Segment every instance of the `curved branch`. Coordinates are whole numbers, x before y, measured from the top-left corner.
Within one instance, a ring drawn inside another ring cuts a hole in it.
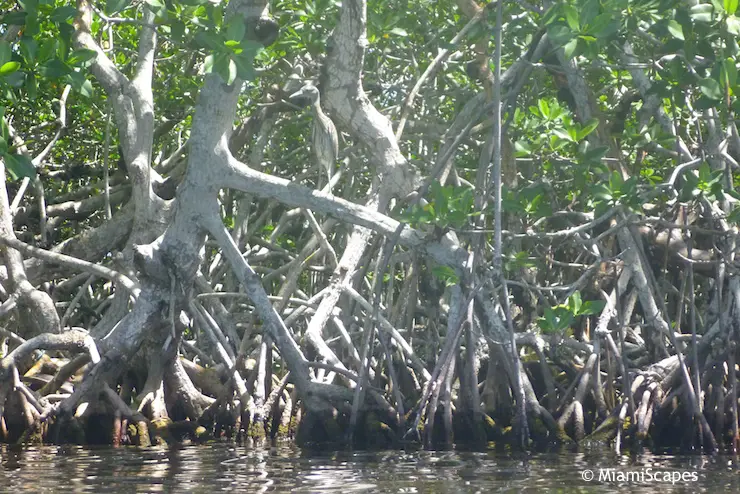
[[[6,245],[25,253],[42,259],[48,262],[64,265],[120,283],[126,289],[135,297],[139,297],[140,289],[138,284],[126,276],[109,268],[92,263],[66,255],[41,249],[24,243],[16,239],[6,238],[0,237],[0,244]]]

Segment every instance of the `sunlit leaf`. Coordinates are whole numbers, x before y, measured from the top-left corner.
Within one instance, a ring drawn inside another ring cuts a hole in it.
[[[20,68],[21,64],[19,62],[11,61],[12,62],[7,62],[0,67],[0,76],[6,76],[16,71]]]
[[[566,21],[569,27],[574,31],[578,31],[580,27],[578,11],[577,12],[576,8],[570,5],[563,5],[563,14]]]
[[[675,38],[681,40],[685,40],[682,26],[678,22],[674,20],[670,20],[667,25],[667,29],[670,34]]]
[[[714,7],[710,4],[704,3],[690,7],[690,16],[695,22],[708,23],[712,22],[712,18],[714,10]]]
[[[571,309],[574,314],[579,314],[581,308],[582,302],[580,291],[576,290],[568,299],[568,305]]]
[[[538,100],[538,107],[540,114],[546,118],[548,118],[550,114],[550,110],[549,105],[545,99],[543,98],[542,98]]]
[[[578,46],[578,38],[574,38],[565,44],[563,48],[565,57],[566,59],[570,59],[574,56],[576,49]]]
[[[166,9],[166,6],[163,0],[145,0],[145,3],[151,7],[153,11],[157,11],[162,9]]]
[[[561,139],[569,141],[572,141],[571,135],[564,129],[560,128],[556,128],[552,129],[553,134],[554,134]]]
[[[210,74],[213,70],[214,65],[215,61],[215,57],[212,53],[205,57],[203,68],[205,74]]]
[[[726,20],[726,26],[728,33],[736,36],[740,36],[740,19],[734,15],[729,15]]]

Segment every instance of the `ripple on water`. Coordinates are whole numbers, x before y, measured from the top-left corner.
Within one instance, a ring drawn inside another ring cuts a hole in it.
[[[308,451],[286,446],[274,450],[238,447],[225,443],[214,443],[208,445],[142,449],[136,448],[96,448],[69,446],[46,446],[23,449],[5,445],[1,447],[0,492],[234,492],[304,492],[348,493],[365,492],[424,493],[526,492],[546,489],[565,492],[612,492],[616,489],[627,492],[740,492],[737,458],[725,456],[687,456],[642,454],[618,455],[600,449],[552,453],[516,454],[504,451],[472,452],[459,451],[437,452],[422,451],[330,452]],[[697,475],[697,482],[657,482],[644,478],[647,471],[670,475],[690,471]],[[582,475],[588,470],[598,475],[599,469],[613,473],[614,477],[584,481]],[[626,480],[615,477],[620,473],[633,476]]]

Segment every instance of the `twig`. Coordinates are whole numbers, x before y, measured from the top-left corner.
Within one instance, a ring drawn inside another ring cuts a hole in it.
[[[414,86],[408,94],[403,104],[398,124],[395,135],[396,140],[400,140],[414,100],[418,94],[425,81],[435,72],[438,67],[450,54],[450,49],[446,48],[441,50],[417,81]],[[485,9],[481,9],[474,18],[469,21],[463,28],[448,44],[453,47],[460,42],[483,18],[486,13]]]

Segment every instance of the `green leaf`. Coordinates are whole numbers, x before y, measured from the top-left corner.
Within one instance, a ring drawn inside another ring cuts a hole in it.
[[[611,174],[609,180],[609,185],[612,191],[616,191],[619,190],[624,182],[622,175],[618,171],[614,170]]]
[[[712,16],[714,11],[714,7],[710,4],[703,3],[703,4],[694,5],[690,9],[690,16],[695,22],[706,23],[712,23]]]
[[[222,4],[220,4],[208,9],[210,10],[210,16],[216,26],[222,26],[223,24],[224,12],[224,8]]]
[[[18,62],[13,61],[3,64],[0,68],[0,76],[6,76],[16,71],[20,68],[21,64]]]
[[[708,182],[711,178],[711,169],[708,163],[707,162],[703,162],[700,166],[698,170],[698,172],[699,180],[703,182]]]
[[[132,0],[106,0],[105,12],[109,14],[113,14],[121,11],[128,7]]]
[[[553,128],[552,130],[553,134],[554,134],[561,139],[568,141],[572,141],[572,139],[570,135],[565,129],[561,128]]]
[[[735,206],[733,210],[728,214],[727,221],[733,224],[737,225],[740,221],[740,206]]]
[[[395,27],[390,30],[390,34],[392,34],[401,37],[408,37],[408,33],[407,31],[403,29],[398,27]]]
[[[27,73],[25,80],[25,88],[27,96],[31,100],[36,100],[38,93],[38,83],[34,73]]]
[[[731,88],[735,86],[737,82],[737,70],[734,59],[728,58],[722,61],[720,74],[722,85],[726,88]]]
[[[595,301],[588,301],[584,303],[580,311],[580,315],[592,315],[600,313],[603,309],[606,304],[604,300],[599,300]]]
[[[36,54],[38,53],[38,44],[34,38],[28,36],[21,37],[20,50],[23,57],[27,64],[33,64],[36,58]]]
[[[58,23],[62,23],[72,19],[76,16],[77,12],[76,8],[72,6],[63,6],[55,9],[50,16],[50,19],[54,22]]]
[[[546,307],[543,312],[543,317],[538,319],[538,324],[544,333],[556,333],[563,332],[569,328],[573,321],[573,316],[567,308],[560,306],[553,308]]]
[[[80,72],[72,72],[68,75],[68,79],[70,84],[74,90],[87,97],[93,97],[93,88],[90,82],[86,79],[84,74]]]
[[[566,21],[571,30],[576,31],[576,32],[580,30],[580,27],[578,11],[573,6],[569,5],[563,5],[563,14]]]
[[[560,24],[549,26],[548,31],[548,35],[556,46],[562,46],[574,38],[574,34],[571,29],[567,26]]]
[[[245,81],[253,81],[256,77],[256,73],[253,62],[253,57],[249,56],[247,52],[242,54],[233,58],[233,59],[237,67],[237,74],[239,78]]]
[[[25,24],[28,13],[24,11],[18,11],[12,12],[4,15],[1,19],[3,24],[12,25],[21,25],[21,26]]]
[[[570,135],[570,139],[573,143],[578,141],[578,129],[576,125],[572,125],[574,126],[569,126],[567,129],[569,137]]]
[[[86,65],[89,62],[97,58],[97,52],[93,50],[87,49],[79,49],[72,52],[67,59],[67,64],[78,67]]]
[[[233,40],[239,42],[244,38],[246,31],[246,27],[244,22],[241,17],[237,17],[232,19],[227,27],[226,32],[226,36],[228,40]]]
[[[517,157],[529,156],[533,153],[533,149],[532,145],[528,142],[524,141],[516,141],[514,145]]]
[[[213,63],[213,72],[217,73],[223,80],[226,84],[231,85],[237,77],[237,68],[235,63],[231,57],[223,55],[217,55]]]
[[[36,176],[36,171],[29,158],[23,155],[13,155],[7,153],[3,155],[6,164],[6,168],[10,176],[13,181],[23,178],[32,178]]]
[[[545,99],[542,98],[538,100],[538,108],[541,115],[547,119],[549,119],[550,114],[550,110],[549,105]]]
[[[25,80],[25,76],[24,72],[20,71],[16,71],[4,77],[4,83],[11,87],[18,89],[23,87]]]
[[[595,189],[593,193],[595,198],[596,199],[605,202],[610,203],[614,199],[610,189],[606,186],[600,183]]]
[[[35,36],[39,34],[40,30],[40,21],[38,17],[36,12],[28,12],[24,20],[24,35],[31,36]]]
[[[740,19],[733,15],[729,15],[726,20],[726,26],[728,33],[729,33],[735,36],[740,36]]]
[[[66,60],[70,50],[70,44],[67,40],[62,37],[59,38],[58,37],[54,46],[56,51],[56,57],[63,61]]]
[[[85,79],[78,89],[79,93],[86,97],[91,98],[94,96],[94,89],[90,80]]]
[[[1,135],[0,138],[0,155],[2,155],[7,152],[8,146],[6,141]]]
[[[12,52],[10,44],[4,40],[0,40],[0,66],[10,61],[12,57]]]
[[[238,70],[235,62],[233,58],[229,58],[228,61],[228,77],[227,84],[229,85],[233,84],[237,77]]]
[[[439,280],[444,282],[446,287],[453,286],[459,284],[459,278],[453,269],[448,266],[443,265],[439,265],[432,268],[432,274]]]
[[[576,290],[568,299],[568,307],[571,309],[572,313],[576,315],[580,314],[581,304],[582,306],[582,301],[580,291]]]
[[[559,4],[554,3],[545,13],[542,18],[542,22],[544,26],[550,26],[554,22],[558,20],[559,16]]]
[[[6,110],[4,106],[0,106],[0,135],[7,143],[10,139],[9,127],[4,117],[5,115],[5,110]]]
[[[667,29],[670,34],[675,38],[681,40],[685,40],[682,26],[678,22],[674,20],[670,20],[667,25]]]
[[[38,58],[40,62],[44,62],[50,59],[53,55],[56,50],[57,40],[48,39],[41,42],[38,54]]]
[[[569,60],[573,57],[578,46],[578,38],[574,38],[566,43],[563,48],[564,50],[564,54],[565,58]]]
[[[738,0],[724,0],[723,4],[725,12],[729,14],[734,14],[737,10],[738,4]]]
[[[184,36],[186,27],[182,21],[174,19],[170,23],[169,28],[170,26],[170,36],[174,42],[178,43],[182,43],[182,40]]]
[[[195,36],[195,41],[202,47],[209,48],[213,50],[221,50],[221,41],[218,36],[213,33],[209,31],[199,31]]]
[[[599,15],[591,22],[586,32],[600,39],[606,39],[611,37],[619,31],[619,25],[611,13],[604,13]]]
[[[582,140],[589,135],[598,127],[599,123],[598,119],[592,119],[587,122],[585,127],[578,132],[577,140]]]
[[[600,1],[598,0],[587,0],[584,2],[579,2],[578,9],[580,22],[581,26],[598,24],[597,19],[601,10]]]
[[[63,62],[57,58],[53,58],[45,63],[39,67],[39,73],[44,77],[52,78],[56,78],[61,77],[70,73],[71,69]]]
[[[155,13],[164,9],[166,10],[166,7],[165,3],[161,0],[145,0],[145,2]]]
[[[702,94],[708,98],[715,100],[719,100],[722,99],[723,93],[719,82],[714,79],[710,78],[705,78],[699,81],[699,87]]]
[[[598,147],[587,147],[583,156],[584,160],[590,162],[599,162],[608,154],[609,150],[609,146],[602,146]]]
[[[215,62],[215,57],[213,54],[209,54],[204,60],[204,73],[207,74],[212,73]]]

